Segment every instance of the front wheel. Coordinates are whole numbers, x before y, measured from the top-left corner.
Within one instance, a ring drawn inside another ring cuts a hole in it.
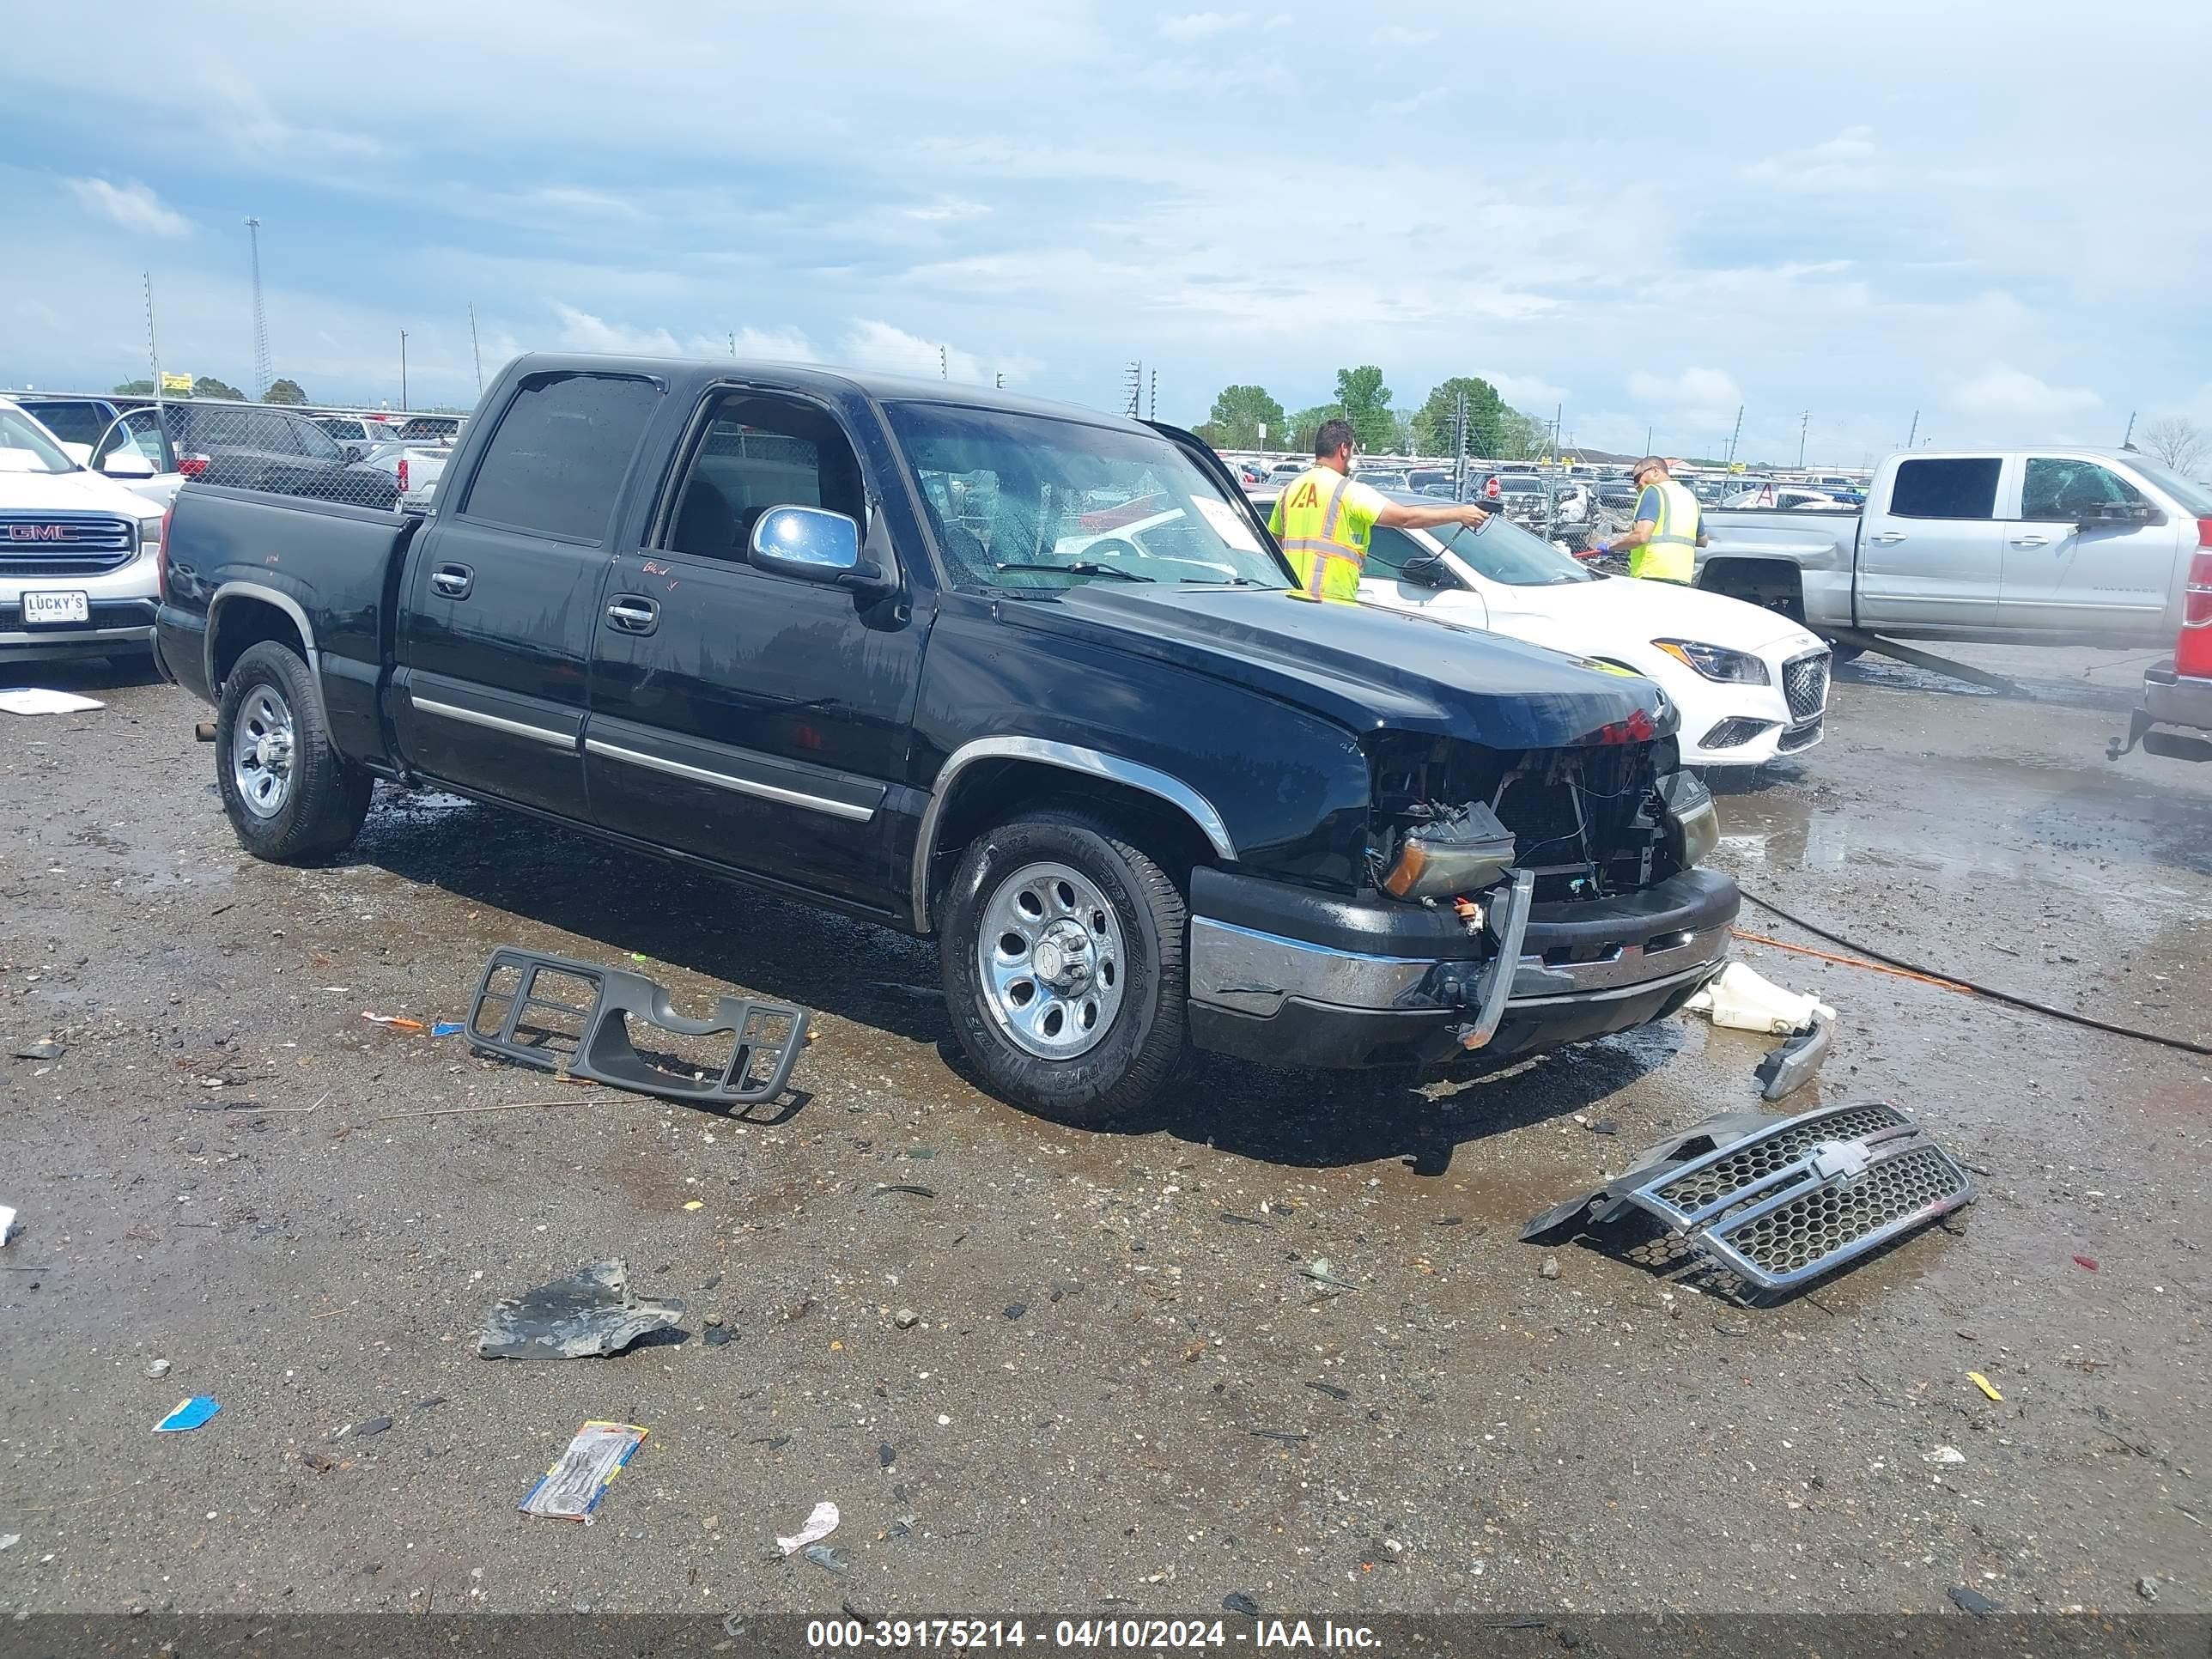
[[[368,811],[374,782],[368,774],[343,762],[332,745],[317,686],[306,663],[294,652],[275,641],[262,641],[243,653],[224,682],[216,728],[219,792],[238,839],[253,856],[272,862],[295,862],[337,853],[354,840]]]
[[[978,836],[959,863],[948,895],[940,951],[942,982],[952,1024],[965,1052],[992,1090],[1049,1118],[1078,1126],[1101,1124],[1139,1109],[1168,1082],[1185,1053],[1187,904],[1176,884],[1153,859],[1111,825],[1084,813],[1053,811],[1020,818]]]

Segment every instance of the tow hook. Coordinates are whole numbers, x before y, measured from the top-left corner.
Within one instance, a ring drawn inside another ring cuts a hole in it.
[[[1524,936],[1533,903],[1534,872],[1524,870],[1513,872],[1505,896],[1488,905],[1485,925],[1498,946],[1474,1018],[1459,1028],[1456,1035],[1462,1051],[1474,1052],[1488,1045],[1497,1032],[1519,964]]]

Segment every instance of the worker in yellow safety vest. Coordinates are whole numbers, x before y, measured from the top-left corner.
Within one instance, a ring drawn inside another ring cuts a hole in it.
[[[1292,597],[1316,601],[1354,602],[1373,526],[1427,528],[1451,525],[1480,526],[1489,516],[1482,508],[1471,505],[1413,506],[1394,501],[1373,488],[1356,483],[1348,477],[1355,447],[1354,430],[1346,420],[1324,421],[1316,434],[1315,465],[1287,483],[1270,515],[1269,527],[1285,553],[1299,581]]]
[[[1699,504],[1689,489],[1671,478],[1668,464],[1662,457],[1648,456],[1636,462],[1631,475],[1638,490],[1632,527],[1616,539],[1595,544],[1596,554],[1626,553],[1631,577],[1691,585],[1695,578],[1695,550],[1706,544]]]

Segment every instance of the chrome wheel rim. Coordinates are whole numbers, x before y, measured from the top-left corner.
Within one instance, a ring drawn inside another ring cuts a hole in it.
[[[1126,985],[1126,951],[1121,921],[1111,903],[1091,879],[1063,863],[1042,862],[1022,866],[1003,879],[984,907],[976,948],[981,996],[994,1021],[1009,1039],[1030,1055],[1059,1061],[1078,1058],[1095,1048],[1107,1035],[1122,1003]]]
[[[252,687],[240,703],[230,744],[230,762],[234,788],[247,811],[260,819],[272,817],[283,810],[292,786],[295,750],[294,714],[281,692],[264,683]]]

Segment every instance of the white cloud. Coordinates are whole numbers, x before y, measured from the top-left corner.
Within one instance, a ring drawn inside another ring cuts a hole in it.
[[[1165,39],[1180,41],[1194,41],[1210,38],[1243,26],[1250,20],[1245,13],[1226,14],[1212,11],[1201,11],[1163,18],[1158,25],[1158,33]]]
[[[1821,143],[1762,159],[1744,167],[1744,175],[1749,180],[1788,191],[1812,193],[1864,190],[1880,182],[1883,173],[1874,160],[1876,151],[1870,127],[1853,126]]]
[[[991,378],[976,357],[966,350],[928,340],[878,319],[856,319],[838,345],[841,360],[854,367],[921,376],[938,376],[941,372],[951,380],[975,385]]]
[[[1671,378],[1638,371],[1631,375],[1626,386],[1631,397],[1641,404],[1657,406],[1695,424],[1711,424],[1729,418],[1745,400],[1741,387],[1732,376],[1718,369],[1692,367]]]
[[[1534,413],[1564,402],[1567,396],[1566,389],[1537,376],[1526,376],[1499,373],[1492,373],[1485,375],[1507,404]]]
[[[930,223],[951,223],[982,217],[993,211],[988,205],[975,201],[949,198],[940,198],[932,202],[911,206],[900,210],[902,216],[915,221]]]
[[[803,333],[791,329],[762,330],[749,326],[720,336],[696,334],[680,338],[665,327],[646,328],[611,322],[569,304],[556,302],[553,307],[562,324],[556,343],[563,350],[636,356],[700,358],[733,356],[744,359],[788,362],[816,362],[819,357]]]
[[[128,229],[165,238],[185,235],[191,227],[183,216],[162,204],[151,187],[134,181],[119,186],[99,178],[71,178],[64,181],[86,210],[100,215]]]
[[[2030,374],[2001,364],[1954,386],[1946,398],[1952,410],[1990,422],[2014,428],[2037,425],[2100,407],[2103,398],[2087,388],[2053,386]]]

